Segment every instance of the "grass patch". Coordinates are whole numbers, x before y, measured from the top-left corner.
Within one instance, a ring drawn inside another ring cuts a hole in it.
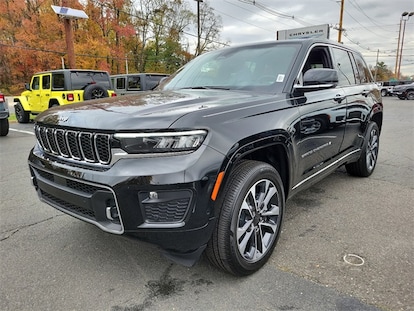
[[[11,121],[17,121],[16,116],[14,113],[12,114],[10,114],[8,120]]]

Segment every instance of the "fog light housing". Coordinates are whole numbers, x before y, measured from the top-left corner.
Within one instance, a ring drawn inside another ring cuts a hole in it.
[[[106,208],[106,216],[109,220],[114,221],[119,221],[119,214],[117,209],[116,206],[109,206],[107,207]]]

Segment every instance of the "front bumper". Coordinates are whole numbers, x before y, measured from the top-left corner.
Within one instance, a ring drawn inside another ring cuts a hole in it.
[[[209,241],[214,225],[214,202],[209,199],[223,155],[207,147],[188,155],[161,158],[121,159],[108,169],[101,170],[78,166],[60,161],[43,153],[37,145],[29,155],[29,165],[33,183],[41,200],[61,211],[82,220],[93,224],[110,233],[131,235],[157,245],[166,250],[177,253],[187,253],[203,247]]]

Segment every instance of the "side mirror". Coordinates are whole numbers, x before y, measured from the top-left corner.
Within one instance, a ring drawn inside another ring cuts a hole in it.
[[[305,72],[304,76],[304,80],[303,84],[304,86],[315,85],[337,84],[338,82],[338,74],[336,70],[335,69],[321,68],[314,68],[316,69],[311,69]]]
[[[23,84],[25,85],[25,89],[28,90],[32,90],[30,88],[30,84],[28,83]]]
[[[338,83],[338,74],[337,70],[333,69],[325,68],[313,68],[315,69],[310,69],[304,73],[303,80],[303,85],[295,85],[295,92],[303,93],[311,91],[327,89],[336,87]]]

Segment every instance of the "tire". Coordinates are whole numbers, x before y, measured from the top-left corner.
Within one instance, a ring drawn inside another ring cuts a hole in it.
[[[406,98],[409,100],[414,100],[414,90],[411,90],[406,93]]]
[[[239,276],[249,275],[260,269],[267,261],[271,255],[280,234],[285,202],[284,188],[278,172],[270,164],[254,161],[242,161],[230,175],[221,195],[217,203],[220,210],[216,225],[206,250],[206,255],[211,263],[227,272]]]
[[[381,94],[383,97],[387,96],[387,92],[388,94],[387,90],[383,89],[382,91],[381,89]]]
[[[6,136],[8,134],[9,130],[9,122],[7,118],[3,119],[0,119],[0,136]]]
[[[104,98],[109,96],[108,94],[108,90],[104,87],[100,85],[96,84],[91,84],[87,86],[84,91],[84,100],[88,100],[100,98]]]
[[[379,149],[379,128],[375,122],[371,122],[368,127],[366,132],[365,141],[363,146],[361,155],[358,161],[352,163],[346,164],[346,169],[349,174],[355,176],[363,177],[367,177],[371,175],[375,168],[377,162]]]
[[[22,103],[18,103],[14,105],[16,118],[19,123],[28,123],[30,120],[30,113],[24,110],[21,104]]]

